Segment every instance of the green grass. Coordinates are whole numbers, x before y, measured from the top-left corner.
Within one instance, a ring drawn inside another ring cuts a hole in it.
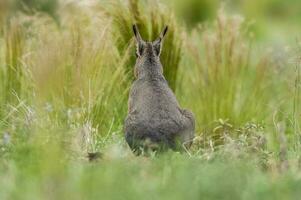
[[[298,169],[279,174],[273,165],[273,159],[269,160],[268,169],[263,169],[258,154],[251,156],[241,152],[234,156],[233,151],[226,153],[226,148],[211,154],[206,154],[211,157],[201,156],[189,156],[170,152],[164,155],[151,158],[139,157],[134,157],[128,149],[124,148],[124,143],[120,139],[111,141],[113,146],[108,145],[101,160],[94,163],[89,163],[77,157],[70,157],[59,149],[62,147],[61,141],[57,140],[51,144],[34,146],[20,146],[11,153],[9,161],[1,164],[1,171],[0,175],[2,180],[0,192],[2,199],[97,199],[101,198],[116,199],[181,199],[185,198],[194,199],[281,199],[285,198],[292,199],[297,199],[300,194],[299,188],[301,183],[298,177]]]
[[[193,27],[195,21],[191,21],[188,31],[171,8],[161,2],[131,0],[125,1],[97,1],[90,6],[75,1],[69,4],[60,3],[50,6],[56,18],[34,9],[24,13],[7,10],[1,14],[0,43],[0,199],[188,199],[298,199],[300,195],[300,104],[300,58],[299,44],[286,44],[280,49],[288,49],[287,53],[268,51],[269,44],[259,42],[252,32],[248,21],[242,21],[240,17],[226,14],[222,9],[217,13],[215,20],[206,21],[197,27]],[[162,155],[152,155],[148,157],[135,157],[123,140],[123,124],[127,111],[128,90],[134,78],[135,47],[131,28],[133,23],[137,23],[145,39],[154,39],[165,24],[170,27],[162,52],[162,60],[165,75],[182,106],[193,111],[197,120],[196,135],[192,148],[185,153],[169,152]],[[100,152],[101,156],[97,161],[89,162],[86,155],[90,152]]]
[[[212,122],[218,119],[227,120],[233,125],[240,125],[244,123],[252,121],[256,123],[260,123],[267,118],[271,110],[267,105],[273,102],[272,95],[275,100],[279,97],[271,88],[274,86],[273,67],[267,55],[253,54],[252,49],[253,38],[248,37],[249,32],[241,17],[228,16],[220,9],[217,19],[212,26],[199,27],[189,38],[187,42],[187,58],[190,74],[183,83],[182,90],[191,96],[189,104],[194,106],[194,110],[198,118],[198,122],[200,126],[207,126],[209,130],[212,130]],[[191,80],[191,86],[187,89],[185,83]],[[189,69],[183,69],[183,73]]]
[[[179,67],[183,42],[181,36],[181,29],[177,24],[175,17],[168,9],[161,4],[155,1],[141,1],[137,0],[121,1],[117,0],[106,4],[104,10],[106,14],[112,18],[113,27],[112,27],[117,46],[120,54],[122,55],[134,46],[134,40],[132,40],[132,28],[133,24],[137,24],[144,40],[149,41],[155,41],[165,26],[169,26],[168,36],[164,41],[164,48],[169,49],[173,49],[173,51],[163,51],[161,57],[161,61],[164,67],[164,74],[169,83],[170,87],[174,90],[176,89],[177,73]],[[126,73],[130,74],[130,80],[132,80],[133,76],[131,76],[133,72],[132,67],[135,63],[135,56],[130,56],[125,64]],[[130,55],[133,55],[132,51]]]

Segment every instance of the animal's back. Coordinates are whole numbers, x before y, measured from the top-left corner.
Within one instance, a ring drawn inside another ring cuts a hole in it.
[[[153,127],[158,125],[156,124],[161,122],[158,120],[170,119],[179,120],[180,114],[178,103],[175,96],[169,87],[164,77],[158,77],[150,79],[138,79],[134,84],[132,88],[130,99],[134,102],[130,105],[130,109],[137,113],[140,117],[146,120],[154,121]]]
[[[187,119],[182,113],[175,96],[169,87],[164,77],[157,77],[155,78],[148,78],[136,80],[133,85],[131,91],[129,103],[129,114],[126,120],[125,132],[129,135],[126,137],[130,140],[134,139],[143,142],[147,140],[154,143],[161,143],[159,144],[171,148],[176,148],[176,137],[179,137],[182,132],[187,128]]]

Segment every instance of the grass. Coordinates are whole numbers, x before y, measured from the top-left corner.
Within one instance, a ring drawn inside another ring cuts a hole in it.
[[[133,23],[137,24],[142,35],[142,38],[148,41],[155,41],[165,26],[168,25],[169,27],[168,37],[165,39],[164,44],[165,48],[169,49],[173,49],[173,51],[163,51],[161,57],[161,61],[164,67],[164,74],[169,83],[170,87],[174,90],[176,89],[177,73],[180,62],[182,47],[181,31],[175,19],[174,15],[169,13],[166,7],[156,1],[148,1],[131,0],[127,1],[114,1],[108,4],[105,12],[110,18],[112,16],[113,32],[116,39],[117,37],[116,44],[121,55],[123,55],[129,48],[133,49],[134,41],[132,35],[132,29]],[[132,67],[135,63],[135,56],[130,56],[125,64],[127,73],[132,74]]]
[[[267,106],[271,101],[271,96],[278,97],[271,89],[273,82],[271,81],[273,70],[268,57],[264,55],[254,56],[252,52],[252,38],[248,37],[249,33],[241,17],[237,16],[230,17],[226,15],[222,9],[221,9],[213,26],[198,27],[190,38],[187,43],[187,55],[191,60],[189,62],[191,73],[194,73],[192,87],[185,93],[193,93],[194,98],[191,98],[190,106],[196,104],[194,108],[196,112],[200,126],[208,126],[209,131],[213,129],[211,124],[213,121],[219,119],[228,121],[233,125],[240,125],[244,123],[252,121],[255,123],[259,123],[266,118],[271,111]],[[187,90],[185,84],[182,90]],[[186,77],[191,79],[192,75]]]
[[[174,14],[161,2],[129,0],[130,1],[94,2],[90,4],[75,1],[57,4],[56,19],[42,12],[10,13],[4,21],[1,14],[0,56],[0,199],[201,199],[297,199],[300,195],[300,119],[300,53],[294,45],[278,63],[274,53],[267,50],[250,31],[248,22],[237,16],[231,16],[220,10],[214,21],[208,21],[192,31],[185,30]],[[131,30],[132,23],[138,24],[145,39],[154,39],[166,23],[170,29],[163,47],[162,58],[165,74],[181,105],[192,110],[197,118],[196,138],[191,149],[185,153],[169,152],[148,157],[135,157],[123,140],[123,124],[127,109],[128,90],[133,79],[134,47]],[[100,158],[94,162],[89,162],[86,155],[90,152],[100,152]],[[291,64],[292,59],[298,63]]]

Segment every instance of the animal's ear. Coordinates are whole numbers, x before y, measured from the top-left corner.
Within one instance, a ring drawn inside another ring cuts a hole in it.
[[[164,38],[168,30],[168,26],[165,26],[164,30],[160,33],[159,37],[153,42],[154,49],[158,57],[161,54],[162,44]]]
[[[143,49],[143,40],[139,32],[139,30],[136,24],[134,24],[133,27],[133,31],[135,36],[136,42],[136,53],[137,57],[140,57],[142,55]]]
[[[142,38],[139,32],[139,30],[136,24],[134,24],[133,27],[133,31],[137,42],[142,42]]]

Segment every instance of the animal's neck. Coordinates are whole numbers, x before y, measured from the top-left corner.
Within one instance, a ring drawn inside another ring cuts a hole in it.
[[[145,78],[150,79],[159,78],[163,77],[163,73],[162,68],[160,61],[156,61],[158,62],[147,62],[142,65],[142,69],[138,75],[138,78]]]

